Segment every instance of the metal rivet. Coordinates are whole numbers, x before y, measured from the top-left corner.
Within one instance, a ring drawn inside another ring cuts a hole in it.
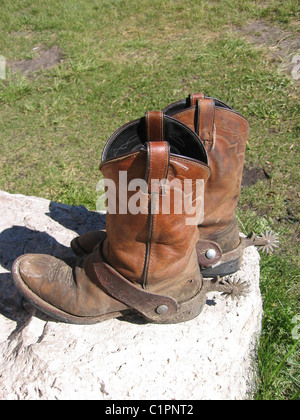
[[[167,313],[168,311],[168,307],[165,305],[161,305],[156,308],[156,313],[161,315]]]
[[[214,249],[210,249],[206,251],[205,255],[207,259],[211,259],[210,260],[215,258],[217,253],[216,254],[216,250]]]

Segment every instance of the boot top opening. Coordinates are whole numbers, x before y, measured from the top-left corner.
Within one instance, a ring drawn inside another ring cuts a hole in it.
[[[147,135],[146,124],[146,118],[141,118],[124,125],[111,136],[103,150],[102,157],[102,163],[115,158],[123,156],[136,151],[145,150],[146,152]],[[198,160],[203,163],[208,164],[208,160],[207,153],[204,146],[197,135],[185,125],[169,116],[165,115],[164,122],[165,141],[169,143],[171,154],[178,155]]]

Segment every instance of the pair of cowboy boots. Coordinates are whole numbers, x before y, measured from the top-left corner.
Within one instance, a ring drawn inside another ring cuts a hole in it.
[[[61,321],[82,324],[89,324],[120,316],[137,313],[149,322],[164,323],[174,323],[190,320],[200,313],[206,301],[206,293],[211,290],[217,290],[233,297],[245,294],[245,285],[231,283],[215,277],[234,273],[240,268],[244,247],[253,244],[264,245],[269,241],[254,238],[240,239],[235,212],[240,194],[246,142],[250,126],[245,118],[220,101],[197,94],[183,101],[179,101],[158,112],[147,112],[145,117],[131,122],[123,126],[112,135],[104,147],[100,169],[106,182],[108,209],[106,220],[106,231],[91,232],[74,239],[71,245],[75,253],[80,255],[74,268],[49,255],[30,254],[19,257],[13,264],[13,275],[15,283],[27,300],[43,311]]]

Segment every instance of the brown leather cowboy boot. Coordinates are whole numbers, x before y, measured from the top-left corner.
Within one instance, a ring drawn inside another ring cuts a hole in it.
[[[227,105],[217,99],[207,98],[202,93],[190,95],[188,99],[171,104],[163,110],[167,115],[171,115],[191,128],[198,134],[207,151],[212,174],[205,187],[205,212],[204,219],[199,226],[200,237],[215,241],[222,249],[222,258],[214,268],[205,268],[201,270],[204,276],[224,275],[233,273],[239,269],[242,258],[243,250],[240,246],[239,230],[235,214],[240,195],[246,143],[249,130],[249,125],[246,119]],[[228,253],[231,253],[228,260]]]
[[[258,238],[253,235],[248,238],[240,238],[238,226],[235,214],[240,195],[246,142],[249,130],[249,125],[246,119],[227,105],[217,99],[207,98],[202,94],[192,94],[189,98],[174,103],[165,108],[163,112],[184,123],[198,134],[207,151],[212,174],[206,184],[204,205],[205,207],[204,218],[199,227],[200,238],[215,242],[220,249],[217,253],[213,248],[202,249],[203,242],[199,242],[197,246],[201,255],[206,254],[211,264],[204,266],[199,260],[202,276],[207,277],[222,276],[236,272],[241,264],[244,248],[251,245],[264,246],[271,250],[276,244],[276,239],[271,236]],[[73,240],[71,244],[73,251],[79,255],[91,252],[105,234],[104,230],[97,232],[88,232]]]
[[[247,238],[240,238],[239,230],[235,212],[239,201],[244,163],[246,142],[249,132],[249,125],[246,119],[227,105],[217,99],[207,97],[202,93],[190,95],[187,99],[176,102],[165,108],[163,112],[184,123],[198,134],[207,151],[212,174],[205,186],[204,218],[199,227],[200,238],[216,242],[222,250],[222,258],[216,263],[209,267],[201,267],[201,272],[204,277],[224,276],[236,272],[240,267],[242,261],[244,248],[248,246],[254,245],[266,252],[272,252],[278,241],[276,235],[268,234],[258,237],[253,233]],[[215,251],[207,251],[213,257]]]
[[[107,236],[103,237],[91,254],[79,258],[73,269],[62,261],[48,255],[27,254],[20,257],[13,264],[13,275],[15,283],[25,297],[38,308],[60,320],[73,323],[89,324],[126,314],[139,314],[149,321],[160,323],[171,323],[189,320],[198,315],[203,307],[208,287],[204,287],[198,264],[199,257],[204,265],[208,261],[204,253],[197,254],[195,247],[199,239],[198,225],[201,206],[200,193],[197,189],[198,184],[203,187],[210,175],[205,148],[195,133],[182,123],[160,112],[150,112],[146,117],[127,124],[111,136],[104,149],[100,168],[107,182],[108,211],[106,228]],[[203,249],[214,248],[214,244],[203,241]],[[185,181],[189,181],[189,187],[187,191]],[[182,208],[176,208],[179,200]]]

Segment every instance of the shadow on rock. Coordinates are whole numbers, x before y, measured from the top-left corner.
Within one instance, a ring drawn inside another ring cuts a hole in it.
[[[62,245],[52,236],[45,232],[28,228],[28,227],[16,225],[6,229],[0,233],[0,264],[4,269],[0,274],[0,313],[6,317],[15,321],[21,325],[25,323],[27,318],[34,315],[44,320],[54,320],[39,311],[26,306],[24,298],[21,295],[15,285],[11,273],[3,271],[11,271],[13,263],[19,256],[26,254],[43,254],[50,255],[62,260],[73,268],[77,259],[70,247]],[[80,234],[105,227],[105,216],[95,212],[91,212],[82,206],[75,207],[53,202],[49,203],[49,213],[45,214],[65,228]]]
[[[0,237],[0,263],[5,269],[10,270],[15,259],[23,254],[34,253],[39,253],[51,255],[64,260],[68,263],[72,262],[74,255],[71,249],[61,244],[54,238],[45,232],[37,231],[21,226],[14,226],[1,232]]]
[[[33,253],[39,253],[51,255],[63,260],[71,266],[75,263],[76,259],[70,248],[62,245],[54,238],[45,232],[35,231],[22,226],[14,226],[1,232],[0,237],[0,266],[9,271],[11,271],[12,266],[15,259],[24,254]],[[21,319],[23,319],[26,312],[23,307],[23,299],[15,286],[11,273],[0,273],[0,313],[6,317],[18,322]]]
[[[66,228],[75,232],[79,235],[90,231],[99,230],[105,228],[105,215],[95,212],[90,211],[83,206],[71,206],[54,202],[49,203],[49,213],[46,213],[46,215]]]

